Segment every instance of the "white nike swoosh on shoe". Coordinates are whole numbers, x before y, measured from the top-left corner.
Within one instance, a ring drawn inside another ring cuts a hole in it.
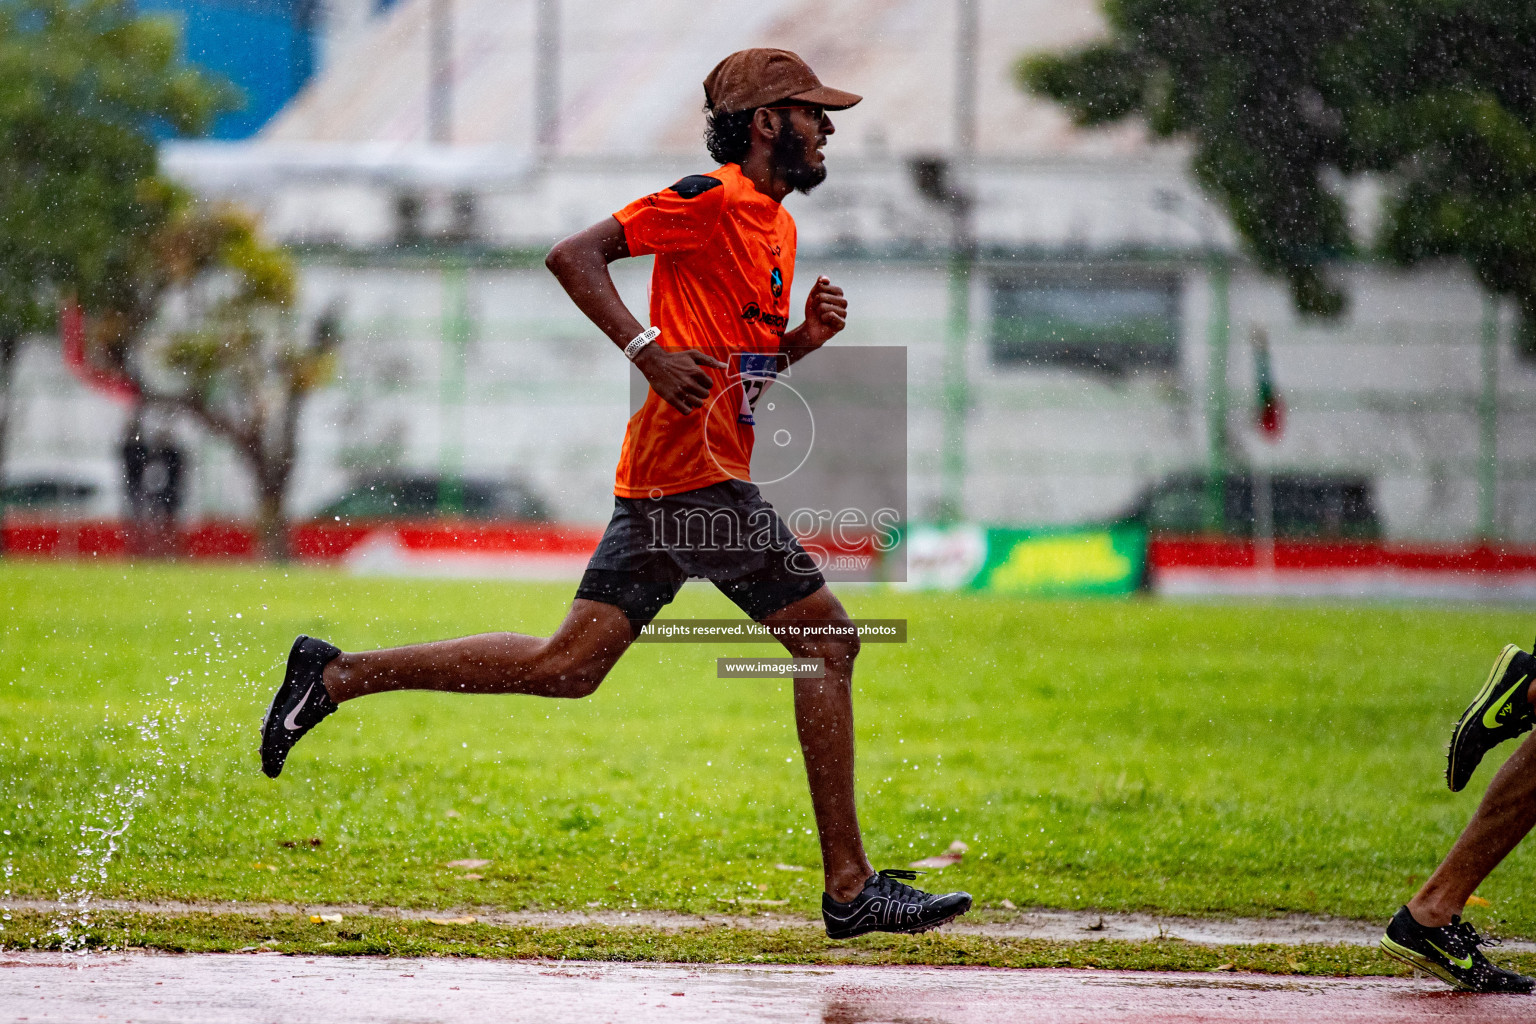
[[[283,721],[284,728],[290,731],[295,731],[301,728],[296,719],[297,715],[307,702],[308,698],[312,692],[314,684],[312,684],[306,692],[303,698],[297,703]]]
[[[884,910],[889,902],[888,897],[871,897],[862,904],[849,908],[848,916],[840,916],[833,914],[826,915],[836,920],[843,922],[851,921],[863,915],[873,914],[877,916]]]

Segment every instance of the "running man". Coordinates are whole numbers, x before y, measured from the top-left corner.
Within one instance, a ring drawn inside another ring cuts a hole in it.
[[[1492,964],[1478,947],[1492,944],[1459,916],[1480,884],[1536,825],[1536,735],[1528,738],[1495,774],[1476,812],[1441,864],[1408,903],[1392,919],[1381,942],[1387,954],[1437,976],[1458,988],[1471,991],[1530,993],[1536,980]],[[1531,730],[1536,716],[1536,658],[1513,645],[1506,645],[1483,686],[1454,727],[1448,752],[1447,784],[1454,793],[1462,790],[1489,749]]]
[[[842,627],[843,636],[780,637],[792,656],[824,659],[825,677],[794,680],[794,707],[824,864],[823,917],[829,937],[844,938],[872,931],[920,932],[943,924],[971,908],[969,893],[929,894],[901,882],[913,872],[872,869],[863,848],[856,811],[851,676],[860,645],[847,614],[805,551],[750,481],[752,403],[772,374],[763,367],[803,359],[843,329],[848,305],[840,288],[819,277],[807,297],[804,322],[787,332],[796,240],[795,223],[780,203],[793,191],[808,193],[827,177],[822,149],[834,129],[826,111],[853,107],[862,97],[824,86],[804,61],[789,51],[756,48],[727,56],[705,80],[707,147],[721,167],[647,196],[555,246],[545,262],[578,307],[646,377],[651,390],[628,424],[616,477],[614,514],[577,590],[569,615],[551,638],[501,632],[371,652],[345,653],[319,639],[298,637],[264,724],[261,751],[265,774],[276,778],[292,745],[343,702],[372,694],[404,689],[577,698],[591,695],[644,627],[691,576],[709,579],[751,618],[767,625],[810,622]],[[625,307],[610,277],[608,263],[654,253],[649,330]]]

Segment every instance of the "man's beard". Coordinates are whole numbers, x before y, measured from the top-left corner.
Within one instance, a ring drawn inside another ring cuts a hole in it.
[[[810,166],[805,154],[805,143],[798,133],[784,129],[774,141],[773,157],[776,174],[793,190],[806,195],[826,179],[827,172],[826,166],[816,167]]]

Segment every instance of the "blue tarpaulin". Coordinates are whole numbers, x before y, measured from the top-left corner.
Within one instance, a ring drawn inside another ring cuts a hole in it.
[[[242,94],[243,107],[219,117],[210,135],[218,139],[240,139],[256,133],[304,85],[314,70],[319,0],[137,0],[137,9],[144,13],[169,15],[182,24],[184,59],[232,82]]]

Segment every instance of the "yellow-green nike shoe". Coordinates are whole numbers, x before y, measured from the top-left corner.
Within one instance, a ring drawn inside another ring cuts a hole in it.
[[[1467,708],[1454,728],[1447,754],[1446,778],[1451,791],[1458,792],[1465,787],[1486,752],[1498,744],[1531,730],[1536,721],[1536,714],[1528,695],[1530,684],[1536,673],[1536,658],[1513,645],[1507,645],[1495,663],[1482,689]]]
[[[1528,993],[1536,986],[1536,980],[1498,966],[1487,960],[1480,951],[1479,946],[1498,945],[1497,940],[1483,939],[1471,924],[1455,916],[1448,926],[1430,927],[1419,924],[1404,905],[1391,920],[1380,943],[1386,953],[1412,967],[1435,975],[1458,989],[1479,992]]]

